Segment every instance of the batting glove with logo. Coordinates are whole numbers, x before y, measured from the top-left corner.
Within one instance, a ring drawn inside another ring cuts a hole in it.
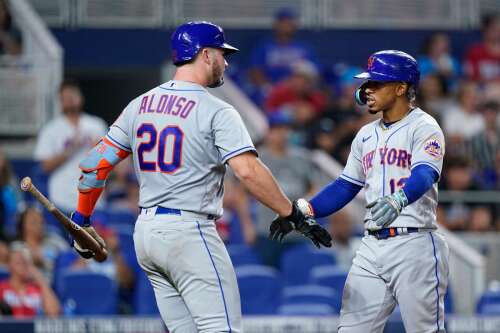
[[[367,205],[366,208],[370,209],[372,220],[380,227],[385,227],[389,225],[400,215],[403,208],[408,205],[408,200],[404,191],[401,189],[390,195],[385,196],[374,201]]]
[[[332,239],[329,233],[315,221],[312,211],[308,202],[304,199],[298,199],[293,202],[292,209],[292,213],[288,216],[283,218],[278,216],[271,224],[269,238],[281,242],[285,236],[293,230],[295,230],[311,240],[319,249],[322,245],[326,247],[332,247]]]
[[[70,213],[70,219],[74,222],[80,226],[86,231],[100,244],[102,248],[106,247],[104,240],[102,239],[91,225],[90,221],[90,217],[86,217],[81,214],[77,211]],[[91,250],[83,248],[77,243],[71,235],[69,235],[69,239],[71,247],[75,249],[79,255],[85,259],[93,258],[94,254]]]

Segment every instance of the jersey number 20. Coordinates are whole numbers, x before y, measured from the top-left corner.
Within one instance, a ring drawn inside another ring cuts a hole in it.
[[[148,137],[147,141],[141,142],[137,149],[139,165],[142,171],[150,171],[154,172],[158,170],[165,173],[173,173],[182,165],[182,145],[184,137],[184,134],[178,126],[167,126],[158,132],[152,123],[143,123],[137,130],[137,138],[143,138],[146,134]],[[157,146],[156,160],[145,160],[144,154],[153,151]],[[169,137],[172,137],[173,142],[169,150],[167,148],[167,142]],[[167,161],[164,159],[169,151],[171,158]]]

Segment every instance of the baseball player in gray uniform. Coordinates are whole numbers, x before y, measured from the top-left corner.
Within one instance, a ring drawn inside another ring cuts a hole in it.
[[[239,50],[225,42],[223,31],[219,26],[206,22],[189,22],[178,27],[172,36],[173,61],[177,68],[173,79],[137,97],[127,106],[102,140],[80,164],[82,175],[80,179],[78,209],[72,216],[76,223],[89,226],[91,213],[109,171],[131,152],[140,188],[139,204],[142,209],[135,226],[134,241],[138,260],[153,286],[159,310],[169,330],[174,333],[209,332],[242,332],[240,299],[234,270],[227,252],[215,229],[214,220],[222,214],[223,180],[227,163],[247,189],[260,201],[278,213],[274,226],[289,225],[318,245],[331,246],[331,236],[310,217],[305,216],[295,203],[291,203],[280,188],[269,171],[258,158],[254,146],[238,113],[233,107],[208,93],[206,87],[217,87],[223,83],[223,73],[227,66],[224,56]],[[79,253],[89,251],[79,247]]]
[[[362,127],[353,141],[347,163],[340,177],[320,191],[310,202],[300,198],[298,204],[306,215],[322,217],[332,214],[348,203],[364,187],[368,210],[365,217],[365,235],[354,259],[345,285],[338,332],[383,332],[386,320],[398,303],[407,332],[444,332],[444,298],[448,281],[448,263],[449,249],[442,235],[436,232],[437,182],[441,172],[444,153],[444,137],[439,125],[431,116],[413,105],[420,74],[417,63],[413,57],[401,51],[388,50],[375,53],[368,60],[367,71],[355,77],[365,80],[355,95],[358,103],[367,105],[371,114],[382,113],[382,118]]]

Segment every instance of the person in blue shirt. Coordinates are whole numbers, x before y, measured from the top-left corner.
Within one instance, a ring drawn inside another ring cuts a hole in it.
[[[295,38],[298,26],[297,19],[297,14],[292,10],[288,8],[283,8],[275,12],[273,28],[274,33],[272,37],[263,39],[258,43],[251,56],[249,74],[250,83],[259,91],[265,92],[273,84],[282,80],[290,75],[292,71],[292,65],[302,60],[306,60],[317,63],[315,54],[311,47]]]

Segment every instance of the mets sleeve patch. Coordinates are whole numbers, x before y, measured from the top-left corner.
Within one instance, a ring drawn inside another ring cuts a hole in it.
[[[444,149],[443,144],[442,144],[437,136],[431,136],[431,137],[427,139],[424,145],[424,151],[429,155],[435,159],[440,159],[443,157],[444,153]]]

